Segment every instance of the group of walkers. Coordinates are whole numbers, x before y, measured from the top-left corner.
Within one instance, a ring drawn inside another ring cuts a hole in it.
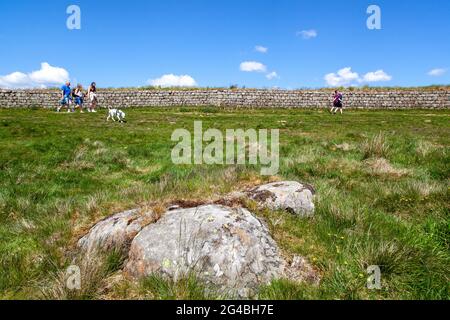
[[[76,88],[72,89],[69,81],[61,87],[62,95],[62,99],[57,109],[57,112],[60,112],[61,108],[67,107],[67,112],[75,112],[75,108],[79,108],[81,113],[84,113],[84,100],[86,96],[89,100],[89,106],[87,109],[88,112],[96,112],[95,107],[96,109],[98,103],[97,94],[96,83],[94,82],[90,85],[86,93],[84,92],[81,84],[78,84]],[[343,115],[343,94],[336,90],[333,97],[333,105],[331,109],[331,114],[336,114],[338,110]]]
[[[79,108],[81,113],[84,113],[84,101],[86,96],[89,100],[89,105],[87,109],[88,112],[98,112],[94,109],[96,109],[98,101],[97,95],[96,82],[92,82],[87,91],[88,92],[84,92],[82,84],[78,84],[76,88],[72,89],[71,84],[69,81],[61,87],[62,94],[62,98],[56,112],[60,112],[61,108],[67,107],[67,112],[75,112],[75,108]]]

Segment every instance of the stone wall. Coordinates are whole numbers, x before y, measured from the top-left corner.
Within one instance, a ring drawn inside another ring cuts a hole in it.
[[[242,89],[233,90],[225,89],[159,90],[131,89],[107,89],[99,91],[99,105],[103,107],[108,105],[124,108],[133,107],[205,106],[240,107],[258,108],[269,107],[292,108],[322,108],[329,107],[332,101],[333,91],[324,89],[320,90],[298,90],[294,91],[284,90]],[[435,89],[426,88],[410,89],[357,89],[344,91],[344,103],[347,108],[391,108],[402,109],[413,108],[436,109],[450,109],[450,87],[444,87]],[[0,89],[0,108],[24,108],[37,107],[52,108],[58,105],[61,93],[57,90],[10,90]]]

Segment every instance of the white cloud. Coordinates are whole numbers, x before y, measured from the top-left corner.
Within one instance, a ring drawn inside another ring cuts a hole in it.
[[[247,62],[242,62],[240,65],[240,70],[244,72],[265,72],[267,71],[267,67],[263,64],[259,62],[253,61],[245,61]]]
[[[35,83],[43,85],[52,84],[57,84],[62,83],[69,80],[69,73],[65,69],[51,66],[47,63],[41,63],[41,69],[37,71],[32,72],[29,76],[31,80]]]
[[[316,38],[318,36],[318,32],[316,30],[312,29],[310,30],[304,30],[297,32],[297,36],[301,36],[302,38],[307,40],[309,39]]]
[[[355,72],[352,72],[351,68],[347,67],[340,70],[336,73],[331,73],[327,74],[324,78],[328,85],[331,86],[344,86],[349,85],[355,81],[359,81],[359,74]]]
[[[375,82],[390,81],[392,78],[393,77],[389,75],[382,70],[378,70],[378,71],[366,73],[361,81],[362,82]]]
[[[275,72],[268,73],[266,76],[267,79],[270,80],[277,79],[279,78],[279,74],[278,76],[277,72],[273,71]]]
[[[435,68],[437,69],[433,69],[428,72],[428,75],[431,76],[438,77],[444,75],[447,71],[446,69],[440,68]]]
[[[45,62],[41,64],[41,69],[27,74],[20,72],[14,72],[10,74],[4,76],[0,76],[0,88],[20,89],[31,88],[44,88],[61,84],[68,80],[69,80],[69,73],[64,68],[54,67],[49,64]]]
[[[326,82],[329,86],[352,86],[357,84],[379,82],[384,82],[392,80],[392,76],[391,76],[382,70],[367,73],[361,78],[358,73],[352,71],[351,67],[347,67],[340,70],[336,73],[331,73],[327,74],[324,78]]]
[[[160,78],[149,80],[148,83],[153,86],[166,87],[193,87],[198,86],[196,82],[191,76],[187,75],[181,75],[167,74],[160,77]]]
[[[19,72],[14,72],[10,74],[5,76],[0,76],[0,88],[19,88],[26,87],[29,82],[29,78],[26,74]]]
[[[266,53],[268,52],[268,48],[263,46],[259,46],[259,45],[255,47],[255,50],[258,52],[262,53]]]

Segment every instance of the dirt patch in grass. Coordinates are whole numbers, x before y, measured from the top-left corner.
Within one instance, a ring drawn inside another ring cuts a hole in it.
[[[377,176],[381,176],[386,175],[399,178],[400,177],[406,176],[410,174],[410,170],[404,169],[399,169],[392,166],[389,161],[383,158],[372,158],[365,161],[366,169],[370,174]]]

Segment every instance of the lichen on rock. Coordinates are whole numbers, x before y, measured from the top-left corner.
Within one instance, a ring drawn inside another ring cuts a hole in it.
[[[194,272],[198,277],[223,291],[240,296],[247,296],[262,284],[267,284],[273,279],[283,277],[286,264],[281,255],[277,245],[270,235],[269,231],[265,224],[245,209],[213,205],[207,205],[194,208],[169,211],[157,222],[144,228],[132,242],[128,262],[125,268],[126,275],[135,278],[142,278],[155,273],[171,278],[175,280]]]

